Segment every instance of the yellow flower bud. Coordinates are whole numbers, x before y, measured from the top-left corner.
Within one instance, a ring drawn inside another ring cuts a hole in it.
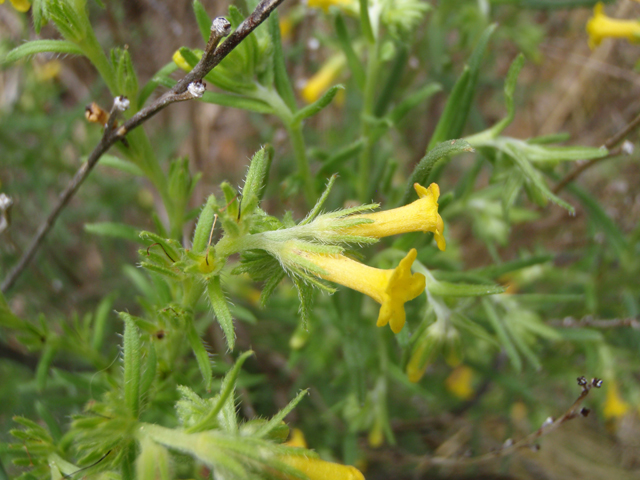
[[[311,458],[303,456],[291,455],[278,457],[280,461],[295,468],[306,475],[311,480],[366,480],[361,472],[354,467],[325,461],[317,458]]]

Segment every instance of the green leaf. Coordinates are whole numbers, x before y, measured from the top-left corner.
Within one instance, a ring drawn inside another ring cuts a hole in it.
[[[373,31],[369,15],[368,0],[359,0],[360,24],[361,29],[363,35],[369,44],[373,44],[375,41],[375,35]]]
[[[294,116],[293,122],[298,122],[315,115],[331,103],[338,91],[344,89],[344,85],[335,85],[329,89],[317,100],[313,103],[297,111]]]
[[[495,265],[474,269],[467,272],[495,279],[505,274],[532,266],[552,261],[555,257],[552,255],[540,255],[504,263],[499,265]]]
[[[207,291],[211,305],[214,311],[217,320],[224,332],[228,347],[232,351],[235,345],[235,332],[232,318],[227,301],[222,291],[220,283],[220,277],[216,275],[207,285]]]
[[[84,230],[87,232],[95,235],[119,238],[138,243],[142,243],[139,230],[132,226],[119,223],[109,222],[101,222],[99,223],[88,223],[84,225]]]
[[[387,117],[393,125],[398,125],[409,111],[421,104],[436,93],[442,90],[441,84],[436,83],[429,83],[424,86],[404,99],[391,111]]]
[[[504,326],[502,321],[498,316],[491,302],[487,299],[482,298],[482,302],[487,318],[495,331],[501,344],[510,360],[512,365],[518,373],[522,371],[522,361],[515,347]]]
[[[146,176],[144,172],[138,166],[127,160],[122,159],[113,155],[107,154],[103,154],[100,158],[99,165],[117,169],[124,172],[137,176],[144,177]],[[87,161],[84,158],[83,161]]]
[[[625,237],[616,224],[603,209],[599,201],[591,193],[587,192],[573,183],[566,187],[569,192],[576,197],[587,211],[590,219],[597,227],[601,229],[616,252],[620,257],[629,250],[629,246]]]
[[[384,116],[395,95],[403,90],[397,87],[401,84],[403,74],[409,58],[409,50],[407,46],[404,42],[396,42],[394,46],[395,48],[395,56],[393,64],[389,65],[387,77],[383,86],[379,93],[375,107],[373,111],[373,115],[378,118]]]
[[[187,319],[187,323],[186,327],[187,333],[187,338],[196,358],[197,363],[204,380],[206,390],[210,392],[213,379],[212,374],[213,376],[210,357],[204,345],[202,340],[196,331],[193,319]]]
[[[513,96],[514,98],[515,89],[517,85],[517,80],[520,72],[524,64],[525,59],[523,54],[521,52],[512,63],[509,69],[504,87],[505,101],[507,109],[507,116],[492,127],[492,131],[496,135],[503,131],[513,120],[515,116],[515,110]]]
[[[480,64],[489,40],[497,25],[495,24],[488,26],[479,39],[466,67],[461,75],[458,79],[447,101],[446,105],[428,145],[428,151],[437,144],[446,140],[459,137],[462,133],[477,89],[477,83],[479,76]]]
[[[256,438],[262,438],[267,436],[273,430],[280,427],[284,419],[298,404],[308,393],[308,388],[298,393],[298,394],[286,407],[281,410],[268,421],[255,431],[253,435]]]
[[[156,88],[160,85],[167,86],[167,82],[175,85],[176,81],[169,79],[169,75],[176,71],[179,67],[172,61],[171,61],[165,65],[153,76],[141,90],[138,99],[138,106],[142,107],[146,102]]]
[[[414,169],[407,184],[403,197],[401,201],[401,205],[407,204],[412,195],[414,182],[423,185],[427,181],[434,166],[440,159],[464,152],[474,152],[473,148],[464,140],[449,140],[441,143],[430,149],[420,161]]]
[[[364,139],[358,139],[330,156],[325,160],[318,171],[317,176],[321,177],[330,173],[334,173],[332,170],[337,166],[344,166],[344,163],[351,159],[356,157],[360,153],[364,147],[365,143]]]
[[[342,15],[339,11],[336,15],[334,23],[338,40],[341,47],[346,57],[349,68],[358,87],[361,91],[364,90],[365,82],[365,71],[363,66],[353,48],[351,39],[349,37],[348,31]]]
[[[227,94],[223,93],[206,91],[200,101],[228,107],[251,111],[263,114],[273,114],[274,112],[273,108],[269,105],[261,100],[245,96]]]
[[[15,315],[14,315],[9,306],[2,292],[0,290],[0,326],[12,329],[19,330],[24,330],[26,322],[25,322]]]
[[[58,343],[53,337],[49,337],[46,342],[37,366],[35,375],[37,388],[41,392],[44,390],[49,372],[49,369],[58,350]]]
[[[35,40],[21,45],[12,50],[2,59],[1,64],[5,64],[12,63],[22,58],[41,53],[49,52],[61,54],[78,55],[84,55],[83,51],[75,44],[66,40]]]
[[[306,217],[299,224],[300,226],[308,224],[314,220],[321,212],[324,204],[327,199],[332,188],[334,184],[337,179],[337,175],[335,174],[330,177],[330,178],[326,185],[325,189],[320,197],[312,209]]]
[[[438,281],[427,284],[427,289],[430,294],[438,296],[461,297],[470,297],[492,295],[503,293],[507,288],[497,285],[475,284],[452,283],[444,281]]]
[[[93,329],[91,345],[93,350],[97,352],[101,350],[104,340],[109,313],[111,312],[114,300],[117,294],[114,292],[103,298],[96,310],[95,317],[93,323]]]
[[[211,34],[212,19],[208,14],[200,1],[194,0],[192,5],[196,19],[197,24],[205,44],[207,43]]]
[[[140,389],[141,367],[141,349],[139,333],[134,321],[129,314],[123,312],[119,312],[119,316],[125,322],[124,335],[124,350],[123,354],[124,364],[124,377],[123,381],[124,399],[125,404],[134,418],[138,418],[140,411]]]
[[[274,78],[276,90],[284,102],[291,111],[296,111],[297,107],[293,88],[288,74],[286,70],[285,60],[282,47],[278,17],[278,12],[274,10],[269,17],[268,24],[269,33],[271,38]]]

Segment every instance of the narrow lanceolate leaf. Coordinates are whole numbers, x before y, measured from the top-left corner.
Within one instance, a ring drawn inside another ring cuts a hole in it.
[[[337,13],[335,17],[335,28],[339,43],[347,59],[347,63],[355,81],[360,90],[364,90],[365,80],[365,71],[363,66],[353,48],[351,39],[349,37],[348,31],[342,15],[341,13]]]
[[[211,363],[208,353],[203,343],[194,326],[192,319],[187,319],[187,338],[196,358],[198,366],[205,382],[205,387],[207,391],[210,391],[213,378]]]
[[[504,87],[505,101],[507,109],[507,116],[493,127],[492,130],[495,134],[499,134],[501,132],[513,121],[515,114],[514,99],[513,101],[518,76],[524,64],[524,55],[520,53],[512,63],[508,72]]]
[[[134,418],[137,418],[140,412],[140,389],[141,367],[141,349],[139,333],[135,323],[126,312],[119,312],[120,318],[124,320],[125,324],[124,333],[124,379],[123,384],[125,404]]]
[[[112,222],[101,222],[99,223],[89,223],[84,225],[84,229],[89,233],[96,235],[118,238],[131,241],[138,243],[142,243],[139,235],[139,231],[137,228],[124,224]]]
[[[57,343],[54,338],[49,337],[40,358],[36,371],[36,384],[39,391],[42,391],[46,386],[46,382],[48,377],[49,369],[57,352]]]
[[[339,90],[343,90],[344,86],[339,84],[334,86],[329,89],[315,102],[303,108],[296,113],[294,117],[294,122],[298,122],[315,115],[329,105]]]
[[[486,315],[489,322],[496,333],[500,343],[508,356],[512,365],[517,372],[522,371],[522,361],[519,355],[500,318],[499,318],[495,309],[490,301],[486,299],[482,299],[482,303]]]
[[[272,52],[274,75],[274,81],[276,89],[279,95],[292,112],[296,110],[296,103],[293,88],[288,74],[286,70],[285,61],[283,52],[277,11],[273,11],[268,20],[269,33],[271,37],[272,45]]]
[[[432,294],[438,296],[463,297],[493,295],[503,293],[507,288],[497,285],[475,284],[452,283],[444,281],[440,281],[427,285],[428,291]]]
[[[233,367],[226,375],[222,383],[220,393],[210,411],[204,416],[202,420],[195,425],[186,430],[190,433],[198,432],[212,428],[215,426],[218,414],[229,400],[233,401],[233,394],[235,390],[235,385],[243,364],[249,356],[253,355],[253,351],[247,351],[239,357]]]
[[[233,350],[235,345],[235,332],[232,318],[227,301],[222,291],[220,283],[220,277],[216,275],[207,285],[207,292],[217,320],[221,327],[225,335],[229,350]]]
[[[449,139],[461,136],[475,95],[481,62],[489,40],[497,25],[493,24],[486,29],[478,41],[476,47],[469,60],[469,64],[458,79],[448,99],[444,111],[439,120],[428,147],[430,149],[439,143]]]
[[[308,390],[303,390],[284,408],[275,415],[267,422],[263,425],[252,435],[256,438],[260,438],[265,437],[273,430],[281,425],[285,417],[292,411],[308,392]]]
[[[464,140],[450,140],[440,143],[428,151],[415,168],[411,175],[401,202],[401,206],[407,204],[412,195],[414,183],[422,184],[427,181],[434,166],[440,159],[464,152],[474,152],[473,148]]]
[[[4,57],[0,63],[4,64],[8,63],[12,63],[20,59],[40,53],[50,52],[54,53],[76,55],[83,55],[82,50],[75,44],[69,41],[63,40],[36,40],[21,45],[12,50]]]
[[[197,23],[204,42],[207,42],[211,33],[212,19],[207,13],[201,2],[197,0],[194,0],[193,4],[193,8]]]

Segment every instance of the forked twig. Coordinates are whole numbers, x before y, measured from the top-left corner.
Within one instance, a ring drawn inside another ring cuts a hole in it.
[[[506,440],[501,448],[476,457],[466,456],[453,458],[449,457],[432,457],[422,458],[417,466],[417,470],[420,471],[432,466],[459,466],[477,464],[481,463],[512,454],[521,449],[532,449],[536,450],[540,448],[535,442],[541,437],[550,433],[558,428],[564,423],[577,417],[586,417],[591,411],[586,408],[579,408],[582,403],[589,393],[592,388],[600,388],[603,383],[601,379],[593,378],[590,382],[583,376],[577,379],[578,384],[582,389],[580,396],[563,415],[554,420],[552,417],[547,418],[540,428],[515,443],[510,439]]]
[[[170,104],[195,98],[202,95],[203,91],[202,79],[217,65],[245,38],[266,19],[275,8],[285,0],[262,0],[255,9],[227,39],[218,47],[219,41],[230,32],[230,23],[220,16],[213,21],[207,48],[197,65],[188,73],[171,89],[149,105],[138,112],[118,128],[105,128],[103,137],[60,195],[57,204],[42,223],[20,259],[0,285],[0,291],[5,292],[14,285],[15,281],[30,263],[46,236],[53,226],[61,212],[69,202],[104,153],[117,142],[125,138],[126,134],[143,123]]]

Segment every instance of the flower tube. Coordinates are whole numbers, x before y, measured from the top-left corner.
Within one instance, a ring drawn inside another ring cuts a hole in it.
[[[419,231],[434,233],[435,238],[438,248],[444,252],[446,244],[443,234],[444,223],[438,212],[438,200],[440,193],[438,185],[433,182],[427,189],[415,182],[414,187],[419,199],[405,206],[394,209],[372,213],[355,215],[348,217],[352,219],[371,219],[374,223],[365,223],[343,229],[341,232],[356,236],[380,238],[398,234]]]
[[[625,38],[631,42],[636,42],[640,41],[640,22],[633,20],[618,20],[607,16],[603,13],[604,7],[600,1],[594,8],[594,15],[587,23],[586,30],[589,35],[589,47],[592,49],[599,45],[603,39],[608,37],[617,38]]]
[[[302,256],[320,268],[326,273],[314,273],[322,278],[358,291],[369,296],[381,305],[376,326],[381,327],[389,324],[391,329],[395,333],[399,333],[405,324],[406,316],[404,308],[404,303],[415,298],[425,290],[425,276],[419,273],[411,274],[411,266],[417,256],[417,251],[412,249],[395,269],[378,269],[365,265],[339,254],[332,255],[319,253],[299,252]]]

